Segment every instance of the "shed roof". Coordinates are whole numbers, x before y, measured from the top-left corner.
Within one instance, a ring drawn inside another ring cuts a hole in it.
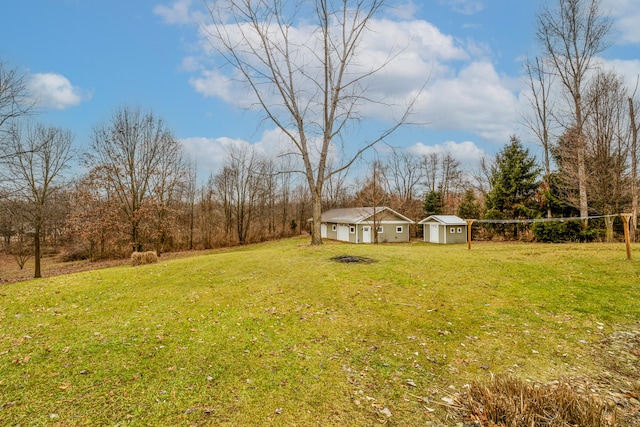
[[[432,215],[420,221],[419,224],[424,224],[430,222],[436,222],[443,225],[467,225],[466,221],[459,217],[454,215]]]
[[[413,224],[414,221],[385,206],[378,207],[364,207],[331,209],[322,213],[321,222],[336,223],[357,224],[367,220],[374,216],[374,212],[378,214],[382,212],[387,211],[391,213],[407,223]]]

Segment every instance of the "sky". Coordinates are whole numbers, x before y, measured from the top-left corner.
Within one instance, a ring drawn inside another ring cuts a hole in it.
[[[68,129],[74,133],[76,147],[88,147],[94,127],[109,120],[115,111],[123,107],[136,107],[162,117],[196,163],[200,175],[218,172],[225,157],[224,147],[235,144],[251,144],[264,153],[277,152],[282,142],[279,132],[257,112],[243,107],[243,93],[225,77],[219,58],[213,58],[204,28],[212,23],[201,0],[22,0],[4,2],[0,29],[0,60],[26,74],[29,88],[38,103],[38,121]],[[484,154],[494,155],[516,134],[534,154],[538,148],[522,123],[528,109],[524,96],[523,61],[539,53],[535,38],[535,19],[545,0],[397,0],[372,22],[374,30],[365,43],[365,58],[374,57],[387,42],[403,46],[402,55],[386,71],[378,90],[392,98],[399,91],[410,92],[424,87],[412,119],[415,125],[403,127],[386,140],[388,145],[406,149],[417,155],[449,151],[467,168],[473,168]],[[602,9],[610,14],[612,25],[611,46],[600,59],[623,75],[633,88],[640,72],[640,0],[602,0]],[[374,132],[366,127],[384,119],[384,112],[371,109],[371,120],[363,122],[363,133]]]

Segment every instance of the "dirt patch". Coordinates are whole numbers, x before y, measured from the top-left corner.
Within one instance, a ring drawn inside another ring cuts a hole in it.
[[[341,255],[339,256],[333,257],[330,259],[337,262],[346,263],[372,263],[376,261],[374,260],[366,257],[349,255]]]

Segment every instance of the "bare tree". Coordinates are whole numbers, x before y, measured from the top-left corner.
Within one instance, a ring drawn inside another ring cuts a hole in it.
[[[5,62],[0,59],[0,147],[5,148],[5,142],[2,142],[3,134],[5,138],[9,130],[7,126],[12,120],[25,116],[31,111],[34,105],[33,101],[29,99],[26,83],[26,75],[21,73],[16,68],[12,68]],[[4,153],[0,149],[0,159],[4,156],[10,155],[13,153]]]
[[[551,9],[545,6],[537,18],[537,38],[542,47],[546,60],[548,60],[553,72],[561,83],[569,103],[571,113],[568,123],[565,123],[565,129],[572,128],[576,138],[575,144],[578,180],[579,202],[580,215],[584,218],[589,216],[587,186],[587,175],[585,153],[586,147],[583,134],[584,114],[584,104],[583,95],[589,72],[593,69],[596,56],[609,46],[606,39],[610,31],[611,21],[600,9],[600,0],[557,0],[557,9]]]
[[[427,192],[439,190],[438,179],[438,173],[440,162],[440,157],[439,153],[432,152],[422,156],[420,160],[421,174],[423,179],[422,184],[426,188]]]
[[[378,242],[379,225],[380,221],[379,214],[379,208],[388,205],[389,199],[389,195],[385,190],[387,180],[385,174],[385,168],[380,160],[374,160],[371,164],[370,172],[364,181],[361,189],[355,194],[355,202],[361,207],[373,207],[372,217],[373,227],[373,242],[377,244]]]
[[[327,208],[334,208],[343,207],[349,203],[350,194],[349,191],[349,185],[347,181],[348,174],[348,170],[344,170],[338,173],[329,175],[325,182],[324,197],[324,206]],[[328,167],[329,171],[333,168],[332,163],[329,163]]]
[[[222,224],[225,238],[228,238],[231,231],[230,209],[225,208],[228,205],[223,205],[223,209],[220,209],[220,203],[216,197],[217,192],[216,187],[217,187],[216,178],[211,174],[206,183],[200,189],[200,194],[198,203],[199,207],[198,211],[200,236],[202,243],[203,249],[209,249],[213,247],[215,242],[214,236],[216,229],[216,224]]]
[[[293,153],[299,156],[312,198],[313,225],[312,244],[322,244],[321,227],[322,197],[325,181],[349,167],[362,153],[388,136],[406,121],[410,108],[404,108],[400,117],[389,127],[370,139],[358,141],[358,135],[348,133],[362,116],[365,104],[383,103],[384,99],[372,99],[372,92],[367,91],[368,78],[376,74],[393,59],[393,51],[383,63],[365,68],[361,43],[370,28],[371,22],[385,4],[385,0],[368,0],[340,1],[324,0],[285,2],[274,0],[230,0],[223,2],[208,2],[209,10],[213,23],[209,28],[212,45],[237,72],[236,77],[246,82],[264,116],[283,132],[291,144]],[[339,143],[347,141],[353,145],[339,166],[328,168],[329,153]],[[295,26],[301,22],[313,31],[301,38]]]
[[[416,190],[422,179],[420,165],[420,159],[407,151],[394,148],[386,159],[386,175],[389,187],[388,191],[391,195],[395,195],[399,200],[398,206],[393,207],[406,210],[414,199]]]
[[[426,189],[425,194],[438,194],[445,206],[444,207],[447,212],[456,212],[458,203],[462,198],[465,190],[468,185],[461,168],[460,162],[456,160],[450,152],[446,151],[441,153],[430,153],[422,156],[420,163],[422,183]]]
[[[195,217],[196,198],[197,188],[197,164],[191,164],[188,171],[184,188],[184,192],[183,196],[187,205],[188,229],[188,249],[193,251],[194,247]]]
[[[236,147],[232,146],[227,149],[228,159],[227,164],[220,173],[214,177],[214,184],[223,203],[227,218],[229,229],[234,225],[237,241],[241,244],[247,243],[248,235],[255,216],[262,190],[261,180],[264,176],[264,160],[256,152],[253,146]]]
[[[117,200],[128,227],[131,246],[133,251],[142,251],[143,244],[141,224],[153,214],[154,197],[164,194],[168,188],[161,187],[169,182],[181,168],[182,162],[181,147],[175,139],[163,120],[150,113],[143,113],[138,109],[125,107],[116,111],[109,122],[96,126],[93,131],[90,151],[86,153],[85,164],[89,169],[102,183],[106,193]]]
[[[178,215],[180,211],[179,204],[181,187],[189,180],[189,165],[185,158],[182,145],[171,137],[159,152],[156,170],[151,176],[151,192],[149,205],[153,219],[151,222],[153,226],[149,233],[156,239],[156,252],[159,257],[163,251],[168,240],[176,233]]]
[[[629,97],[628,100],[629,108],[630,134],[631,142],[630,140],[631,149],[630,153],[631,161],[631,182],[632,204],[631,231],[631,239],[635,242],[637,238],[638,206],[638,173],[637,169],[638,157],[638,132],[640,129],[640,123],[637,123],[636,116],[638,105],[633,97]]]
[[[527,115],[524,119],[525,124],[533,134],[543,149],[543,161],[544,173],[542,186],[546,192],[550,192],[551,160],[551,133],[553,104],[551,100],[551,89],[554,81],[553,76],[546,68],[545,62],[541,57],[536,57],[534,62],[527,61],[526,68],[527,85],[529,90],[528,101],[533,111],[533,117]],[[552,214],[550,205],[547,200],[547,217],[551,217]]]
[[[69,131],[59,128],[29,122],[22,126],[13,125],[9,139],[9,148],[14,154],[6,164],[7,173],[11,178],[15,197],[24,202],[26,209],[22,210],[22,215],[29,220],[33,232],[35,266],[34,277],[41,277],[41,234],[47,211],[47,205],[54,192],[58,190],[56,183],[62,176],[64,169],[68,166],[73,154],[72,147],[73,136]]]
[[[593,78],[585,94],[587,103],[587,114],[584,126],[584,136],[586,143],[586,162],[589,172],[587,180],[592,210],[605,215],[619,213],[623,200],[629,196],[629,181],[627,161],[629,131],[627,110],[628,94],[622,77],[611,71],[606,72],[601,71]],[[613,241],[613,217],[607,217],[607,241]]]

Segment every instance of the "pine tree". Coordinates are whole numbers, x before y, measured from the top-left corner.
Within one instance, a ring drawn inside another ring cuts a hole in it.
[[[437,191],[431,191],[425,196],[424,209],[426,215],[439,215],[443,214],[444,210],[444,202],[443,197],[441,192]]]
[[[476,195],[472,189],[466,191],[463,199],[460,204],[458,208],[458,216],[464,219],[476,219],[480,217],[481,210],[480,205],[476,199]]]
[[[524,148],[517,136],[512,136],[510,142],[497,154],[495,164],[491,177],[491,190],[488,194],[486,202],[488,210],[497,213],[506,218],[530,217],[536,213],[535,209],[537,204],[535,198],[539,185],[538,178],[541,170],[536,166],[535,157],[530,154],[529,150]]]

